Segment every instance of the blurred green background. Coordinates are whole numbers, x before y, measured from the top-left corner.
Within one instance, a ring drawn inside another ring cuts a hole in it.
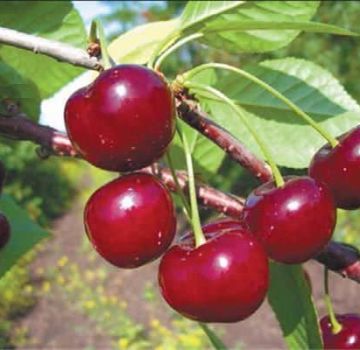
[[[174,315],[166,326],[154,316],[150,317],[147,328],[132,319],[128,313],[126,298],[118,294],[108,295],[104,287],[112,284],[113,270],[109,273],[108,265],[101,267],[94,263],[96,258],[85,237],[79,247],[82,261],[72,261],[66,252],[55,248],[53,264],[48,266],[39,266],[33,263],[50,242],[45,242],[22,259],[0,282],[0,348],[11,347],[37,347],[37,341],[28,337],[28,327],[21,322],[41,298],[62,294],[65,299],[73,303],[80,314],[86,315],[97,332],[105,333],[110,340],[109,346],[120,349],[202,349],[209,345],[199,327]],[[110,179],[112,175],[95,169],[80,161],[51,158],[42,161],[37,158],[34,145],[25,142],[19,143],[1,140],[0,157],[8,171],[5,192],[11,194],[22,207],[26,209],[32,218],[45,227],[51,228],[57,220],[70,210],[77,199],[82,203],[96,187]],[[337,77],[355,99],[360,101],[360,85],[357,80],[360,72],[360,47],[354,37],[342,37],[307,33],[301,35],[287,48],[269,54],[255,55],[233,55],[201,46],[195,43],[189,44],[167,60],[164,69],[171,77],[179,72],[203,62],[218,61],[240,66],[269,58],[276,58],[288,56],[301,57],[311,60],[326,68]],[[186,1],[142,2],[119,2],[103,1],[111,10],[111,14],[99,16],[105,27],[112,26],[110,40],[139,23],[170,19],[181,11]],[[335,24],[348,29],[357,30],[360,14],[360,2],[324,1],[314,20]],[[245,195],[257,184],[249,174],[226,159],[219,173],[210,180],[212,184],[230,192]],[[335,239],[360,247],[360,219],[358,213],[340,211]],[[140,293],[144,301],[156,309],[157,302],[153,284],[145,282]],[[285,173],[291,173],[290,169],[283,169]],[[120,22],[121,26],[112,25]],[[204,217],[210,214],[206,211]]]

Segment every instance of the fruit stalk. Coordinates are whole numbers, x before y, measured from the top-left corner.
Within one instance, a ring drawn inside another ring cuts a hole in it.
[[[258,158],[242,144],[239,140],[235,139],[232,135],[214,122],[215,121],[210,120],[207,114],[199,108],[198,103],[190,99],[185,89],[176,93],[176,104],[178,116],[190,126],[198,131],[217,145],[226,152],[231,159],[250,171],[253,175],[261,181],[266,182],[272,180],[272,173],[270,167],[262,160]]]

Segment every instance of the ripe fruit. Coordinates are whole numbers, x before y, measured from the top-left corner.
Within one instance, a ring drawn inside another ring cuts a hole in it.
[[[120,171],[129,171],[148,166],[163,155],[174,134],[175,126],[175,118],[173,96],[166,82],[156,73],[144,67],[136,65],[120,65],[105,71],[90,85],[75,92],[68,100],[65,109],[65,121],[68,134],[76,150],[88,161],[96,166],[107,170]]]
[[[131,268],[140,266],[157,258],[167,249],[174,237],[176,229],[176,219],[171,197],[167,189],[156,178],[151,175],[139,173],[133,173],[121,177],[105,185],[96,191],[87,202],[84,215],[85,226],[88,237],[101,256],[114,265],[123,268]]]
[[[273,182],[269,182],[255,189],[246,200],[243,217],[252,232],[263,246],[271,258],[277,261],[290,264],[303,262],[318,254],[330,240],[336,221],[336,211],[331,193],[325,185],[309,177],[288,177],[282,187],[276,188]]]
[[[360,126],[343,135],[339,139],[339,144],[333,149],[329,144],[322,147],[314,156],[309,168],[309,175],[319,181],[323,182],[329,187],[333,194],[337,207],[345,209],[355,209],[360,207]]]
[[[337,321],[341,324],[342,328],[339,332],[335,334],[332,332],[332,328],[330,320],[328,316],[323,317],[320,322],[322,333],[324,345],[324,349],[360,349],[360,315],[354,314],[345,314],[343,315],[336,315]]]
[[[196,248],[193,239],[187,235],[176,245],[163,255],[159,268],[159,282],[163,296],[171,307],[186,317],[203,322],[237,322],[249,316],[259,308],[267,292],[268,286],[268,262],[267,257],[262,247],[246,229],[236,224],[232,227],[220,228],[216,222],[205,228],[207,242]]]
[[[8,221],[5,215],[1,213],[0,214],[0,249],[1,249],[6,245],[9,240],[10,236],[10,226]]]

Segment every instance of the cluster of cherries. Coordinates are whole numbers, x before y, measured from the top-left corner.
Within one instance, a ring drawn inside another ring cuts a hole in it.
[[[9,222],[7,218],[4,214],[0,212],[0,250],[7,244],[10,238],[11,230]],[[5,181],[5,177],[6,173],[5,168],[2,162],[0,162],[0,196]]]
[[[337,147],[324,146],[314,157],[309,169],[309,176],[287,177],[283,186],[277,187],[271,181],[255,189],[246,200],[242,217],[238,220],[226,219],[218,220],[202,227],[207,242],[196,247],[192,232],[186,233],[175,246],[169,247],[174,238],[176,229],[176,217],[171,197],[166,187],[155,177],[137,170],[150,165],[162,156],[173,137],[175,128],[174,102],[171,90],[162,77],[153,71],[137,65],[120,65],[104,71],[92,84],[75,92],[66,103],[65,120],[68,134],[75,148],[87,161],[103,169],[128,173],[96,190],[87,203],[84,215],[85,226],[88,237],[100,255],[114,265],[123,268],[135,268],[162,256],[158,277],[162,295],[171,307],[188,318],[203,322],[236,322],[248,317],[261,305],[267,293],[269,279],[268,258],[287,264],[296,264],[304,262],[317,255],[330,240],[336,223],[336,208],[354,209],[360,207],[360,128],[355,129],[340,138]],[[354,349],[360,347],[360,317],[344,315],[339,318],[343,328],[339,334],[332,334],[327,318],[321,321],[326,349],[335,346]],[[350,335],[355,339],[353,347],[348,347]]]

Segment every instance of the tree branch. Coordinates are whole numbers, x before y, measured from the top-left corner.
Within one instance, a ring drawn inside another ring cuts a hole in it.
[[[263,181],[271,179],[271,174],[267,165],[252,154],[237,140],[231,136],[228,132],[209,120],[204,112],[201,112],[197,105],[182,96],[178,96],[177,107],[181,118],[227,152],[228,155],[238,163],[247,168],[257,177]],[[50,127],[38,125],[22,114],[17,114],[9,116],[0,114],[0,134],[10,138],[32,141],[38,145],[49,154],[64,156],[78,156],[66,135]],[[83,50],[58,42],[0,27],[0,42],[20,48],[43,54],[64,62],[90,69],[98,70],[102,68],[98,61],[95,57],[91,57]],[[359,253],[353,249],[336,242],[330,242],[316,260],[325,265],[330,269],[360,283],[360,262]],[[197,183],[197,197],[203,205],[210,207],[224,214],[238,218],[241,214],[244,201],[239,198],[223,193],[206,185]],[[160,169],[157,174],[171,190],[175,191],[175,184],[169,169]],[[176,172],[181,186],[187,194],[187,181],[186,174],[182,172]],[[144,171],[152,172],[152,168],[148,168]]]
[[[30,120],[22,113],[10,116],[0,114],[0,134],[14,139],[31,141],[37,144],[51,154],[62,156],[77,156],[77,152],[73,148],[70,141],[66,135],[50,127],[40,125]],[[360,283],[360,258],[358,253],[353,249],[339,243],[331,242],[316,259],[316,260],[325,265],[331,270]],[[243,199],[224,193],[207,185],[197,182],[197,195],[200,203],[217,211],[224,214],[235,218],[239,218],[242,212],[244,201]],[[150,167],[141,170],[157,176],[166,184],[171,191],[176,191],[176,186],[169,169],[164,168],[160,168],[155,171]],[[180,186],[187,195],[187,174],[181,171],[176,172],[178,177]]]
[[[19,48],[46,55],[60,61],[69,63],[73,65],[95,70],[101,70],[102,67],[98,60],[94,57],[90,57],[86,51],[63,43],[47,39],[41,37],[20,32],[8,28],[0,27],[0,43],[10,45]]]
[[[270,167],[265,162],[258,158],[239,141],[235,138],[226,130],[208,118],[207,114],[199,108],[198,103],[187,98],[187,97],[183,90],[182,92],[176,94],[176,104],[178,116],[183,120],[217,145],[227,153],[232,160],[249,170],[252,174],[262,182],[266,182],[272,179],[272,175]]]

